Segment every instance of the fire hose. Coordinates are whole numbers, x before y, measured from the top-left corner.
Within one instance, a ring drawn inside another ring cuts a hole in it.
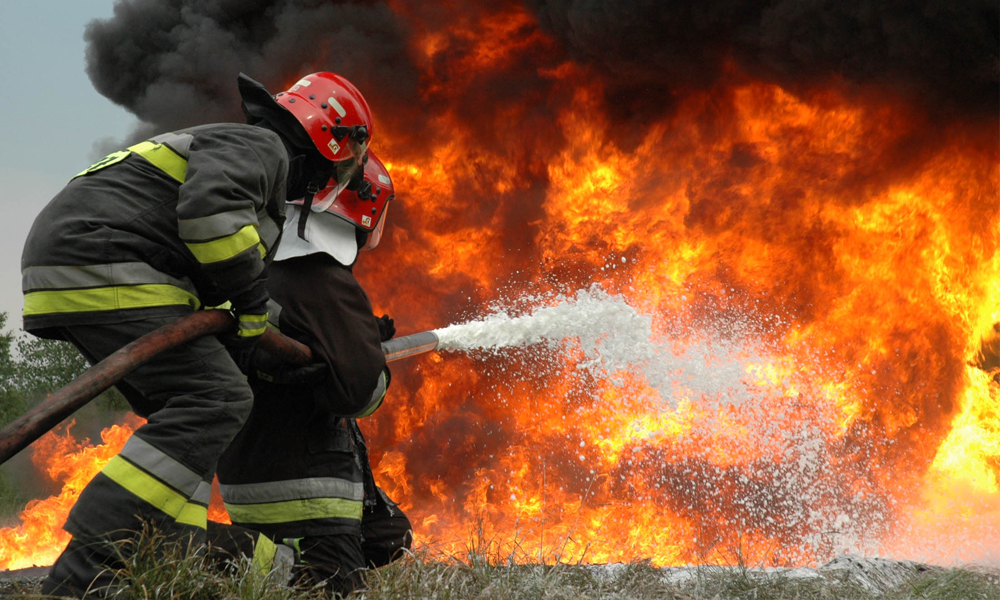
[[[84,405],[159,353],[203,336],[225,332],[233,327],[233,318],[229,312],[221,310],[205,310],[183,317],[139,338],[110,355],[52,394],[0,431],[0,464],[4,463]],[[272,329],[267,329],[258,345],[290,364],[305,364],[313,360],[310,348]],[[437,348],[438,339],[435,333],[429,331],[390,340],[381,345],[388,362],[432,351]]]

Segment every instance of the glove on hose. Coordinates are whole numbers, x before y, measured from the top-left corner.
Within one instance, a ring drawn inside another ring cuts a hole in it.
[[[267,328],[268,309],[267,304],[269,296],[266,286],[266,277],[262,275],[255,280],[245,289],[232,297],[230,301],[237,323],[236,330],[224,336],[223,341],[227,346],[236,347],[246,347],[253,346],[261,337]]]
[[[384,315],[376,320],[377,322],[380,335],[380,341],[384,342],[392,339],[396,331],[394,324],[394,320],[387,315]]]
[[[328,368],[324,362],[315,362],[304,366],[285,363],[270,353],[258,347],[252,347],[247,350],[231,348],[230,352],[242,372],[250,376],[255,376],[261,380],[283,385],[311,386],[318,384],[327,378]]]

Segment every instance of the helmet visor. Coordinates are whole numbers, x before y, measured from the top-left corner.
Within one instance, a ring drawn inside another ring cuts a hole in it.
[[[370,251],[377,247],[380,242],[385,222],[386,222],[386,214],[389,207],[389,203],[386,203],[378,222],[373,230],[369,233],[365,245],[360,249],[363,251]]]
[[[334,176],[322,193],[318,194],[311,207],[314,212],[322,212],[329,209],[355,176],[362,174],[364,166],[361,159],[353,157],[335,163],[335,172]],[[364,157],[363,153],[358,156]],[[357,147],[364,146],[366,149],[366,144]]]

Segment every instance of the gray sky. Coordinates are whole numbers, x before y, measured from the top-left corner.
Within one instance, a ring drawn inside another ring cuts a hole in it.
[[[73,176],[97,159],[95,144],[108,138],[123,139],[137,122],[134,117],[96,92],[85,72],[85,45],[82,33],[90,20],[111,17],[114,0],[0,0],[0,131],[4,135],[0,147],[0,205],[4,209],[0,221],[0,310],[9,313],[8,325],[20,329],[21,296],[20,285],[20,256],[24,240],[35,216],[54,194]]]

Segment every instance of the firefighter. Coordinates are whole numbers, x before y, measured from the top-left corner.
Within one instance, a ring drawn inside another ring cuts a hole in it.
[[[224,336],[208,336],[159,355],[129,375],[118,386],[135,413],[148,420],[82,492],[64,527],[73,537],[42,585],[42,593],[75,596],[112,594],[117,586],[111,573],[122,541],[133,540],[147,523],[172,540],[200,545],[206,538],[206,509],[217,460],[251,411],[252,391],[221,340],[248,348],[266,329],[268,293],[264,268],[277,250],[287,198],[308,197],[333,178],[343,186],[361,168],[372,131],[371,110],[351,82],[331,72],[306,75],[287,91],[272,97],[262,85],[241,74],[237,82],[249,124],[208,124],[161,135],[112,154],[74,177],[39,214],[29,232],[22,256],[25,330],[39,337],[69,341],[93,364],[144,334],[200,308],[230,302],[238,326]]]
[[[371,151],[362,181],[338,192],[334,185],[317,195],[314,202],[302,201],[292,205],[282,244],[271,267],[268,286],[275,308],[270,314],[270,325],[311,347],[318,365],[288,371],[258,349],[245,368],[256,398],[246,424],[220,459],[218,470],[221,493],[233,524],[253,530],[295,549],[294,581],[324,585],[329,594],[346,594],[362,586],[365,567],[386,565],[411,541],[410,523],[396,505],[375,485],[362,436],[355,419],[371,415],[381,404],[391,377],[380,345],[396,332],[390,317],[375,318],[369,299],[351,271],[360,251],[375,249],[381,239],[387,207],[395,194],[387,170]],[[264,541],[265,552],[273,554],[270,543]],[[246,554],[261,550],[247,548],[239,553]]]

